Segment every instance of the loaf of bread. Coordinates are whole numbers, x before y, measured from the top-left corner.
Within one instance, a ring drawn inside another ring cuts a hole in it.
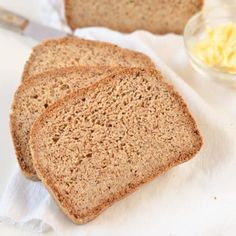
[[[71,94],[49,106],[35,122],[30,133],[30,144],[34,165],[41,180],[52,194],[60,206],[73,222],[81,224],[92,220],[113,203],[136,190],[139,186],[151,180],[171,168],[192,158],[202,146],[202,140],[194,120],[190,114],[186,105],[180,95],[169,85],[165,82],[159,71],[148,69],[130,68],[101,80],[87,88]]]
[[[15,93],[10,120],[11,131],[18,161],[21,169],[25,176],[33,180],[37,180],[38,178],[32,163],[32,159],[28,143],[29,139],[29,133],[32,125],[35,120],[47,107],[58,99],[73,91],[75,91],[88,86],[102,78],[106,77],[112,73],[122,70],[122,68],[102,67],[71,67],[73,68],[60,69],[30,77],[21,84]]]
[[[147,0],[143,1],[139,0],[134,0],[130,1],[124,0],[82,0],[65,0],[65,13],[68,24],[73,30],[79,27],[96,26],[102,26],[124,32],[129,32],[142,29],[142,30],[146,30],[156,34],[162,34],[172,32],[180,34],[183,30],[186,23],[190,17],[201,9],[203,4],[203,0]]]
[[[80,39],[75,37],[67,37],[65,38],[50,40],[41,43],[34,48],[32,53],[28,61],[25,66],[23,76],[23,80],[30,76],[55,69],[64,67],[77,66],[115,66],[138,67],[154,67],[154,65],[148,57],[142,53],[136,52],[126,49],[121,48],[113,44],[108,43],[89,40]]]

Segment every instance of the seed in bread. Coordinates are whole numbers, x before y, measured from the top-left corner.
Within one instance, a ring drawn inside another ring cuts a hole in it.
[[[71,94],[47,108],[35,122],[30,133],[30,144],[34,165],[40,178],[55,198],[59,205],[72,221],[79,224],[88,222],[98,216],[102,211],[121,198],[134,191],[141,185],[151,180],[174,166],[190,159],[198,152],[202,145],[202,140],[194,120],[190,114],[182,98],[171,86],[166,83],[160,73],[154,70],[133,68],[125,70],[102,80],[87,88]]]

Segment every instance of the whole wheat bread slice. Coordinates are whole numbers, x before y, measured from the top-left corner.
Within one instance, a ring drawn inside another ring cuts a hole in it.
[[[58,99],[66,95],[71,92],[90,85],[100,79],[108,76],[110,74],[122,70],[122,68],[102,67],[71,67],[73,68],[59,69],[55,71],[47,72],[30,78],[20,85],[15,94],[10,119],[11,127],[11,131],[18,161],[22,171],[26,177],[36,180],[38,179],[37,175],[33,166],[31,155],[28,143],[29,139],[29,133],[32,125],[35,120],[47,107]]]
[[[127,49],[121,48],[113,44],[108,43],[89,40],[80,39],[75,37],[67,37],[63,38],[45,41],[34,47],[31,55],[25,66],[23,76],[23,80],[28,77],[36,74],[55,69],[59,68],[75,66],[108,66],[143,67],[154,67],[154,65],[151,61],[149,57],[141,53],[132,51]]]
[[[149,31],[153,33],[162,34],[171,32],[178,33],[182,33],[185,25],[190,17],[201,9],[203,5],[203,0],[151,0],[145,1],[135,0],[129,1],[125,0],[113,1],[102,0],[98,1],[94,0],[65,0],[65,11],[67,22],[72,29],[75,29],[79,27],[96,26],[102,26],[124,32],[129,32],[141,29]]]
[[[58,101],[50,107],[37,119],[32,128],[30,136],[30,144],[34,165],[40,178],[55,198],[59,205],[72,221],[76,223],[85,223],[93,219],[113,203],[134,191],[141,185],[151,180],[174,166],[190,159],[195,155],[202,145],[202,140],[194,120],[190,114],[186,105],[180,95],[169,85],[163,79],[159,71],[135,68],[128,69],[110,77],[104,79],[90,87],[69,95],[63,99]]]

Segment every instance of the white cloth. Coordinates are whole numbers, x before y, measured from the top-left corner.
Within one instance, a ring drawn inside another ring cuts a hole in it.
[[[131,34],[123,34],[102,28],[87,28],[76,31],[76,35],[87,38],[112,42],[124,47],[144,52],[149,55],[168,80],[172,83],[184,98],[196,120],[204,140],[204,146],[194,159],[176,167],[160,177],[147,184],[137,191],[126,198],[116,203],[93,221],[85,225],[74,225],[60,210],[41,182],[32,182],[23,177],[18,168],[10,180],[0,202],[0,221],[7,222],[35,232],[44,232],[50,229],[54,229],[58,235],[111,235],[118,236],[133,235],[137,236],[146,235],[152,236],[157,235],[167,236],[200,235],[204,236],[213,235],[220,235],[227,236],[236,234],[236,170],[236,124],[235,120],[236,114],[236,91],[214,81],[201,76],[194,71],[189,64],[184,49],[182,37],[171,34],[164,36],[155,36],[142,30]]]

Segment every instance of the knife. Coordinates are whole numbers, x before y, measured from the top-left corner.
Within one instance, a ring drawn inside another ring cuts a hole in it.
[[[35,22],[33,22],[19,15],[7,10],[0,8],[0,27],[13,31],[32,38],[38,41],[40,41],[49,38],[55,38],[67,36],[71,36],[71,35],[63,31],[58,30]]]

